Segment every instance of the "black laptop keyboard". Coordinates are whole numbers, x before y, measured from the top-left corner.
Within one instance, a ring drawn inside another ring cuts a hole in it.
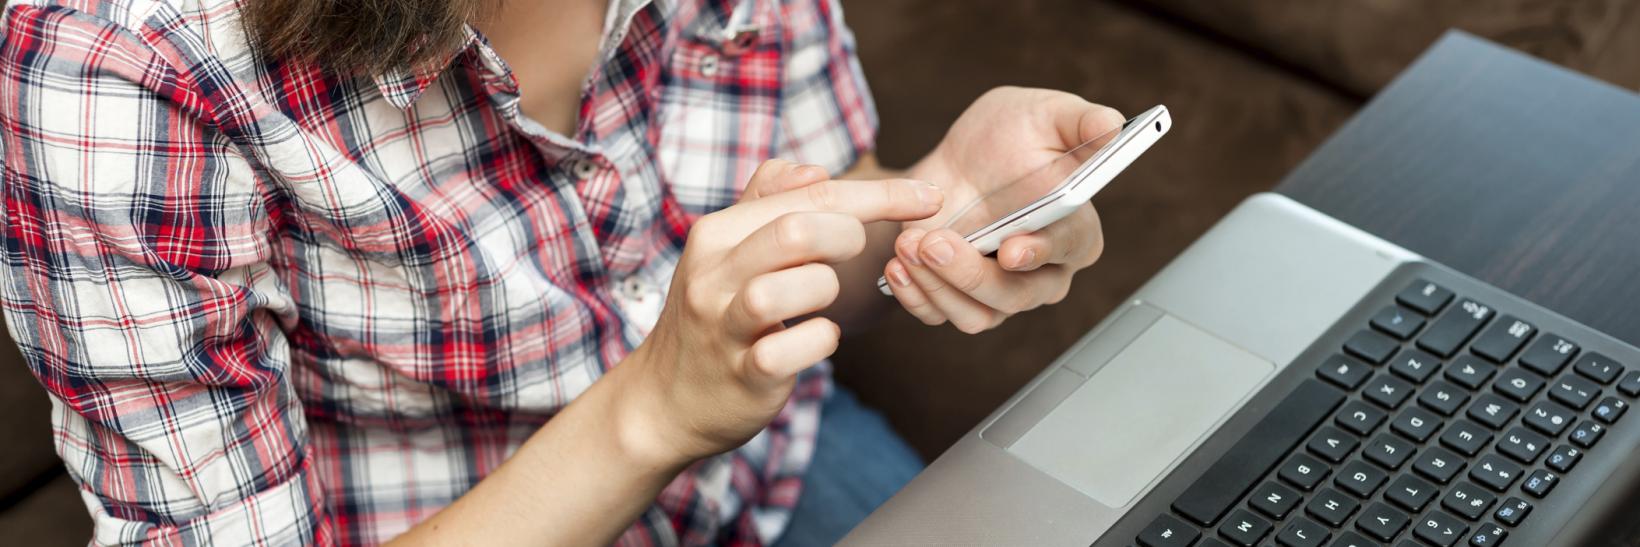
[[[1170,513],[1159,515],[1135,540],[1144,547],[1281,545],[1286,547],[1415,545],[1488,547],[1507,543],[1510,531],[1531,519],[1534,505],[1554,498],[1555,488],[1601,440],[1609,426],[1622,419],[1633,398],[1640,394],[1640,374],[1600,354],[1583,350],[1573,336],[1563,337],[1422,279],[1402,291],[1286,397],[1173,502]]]

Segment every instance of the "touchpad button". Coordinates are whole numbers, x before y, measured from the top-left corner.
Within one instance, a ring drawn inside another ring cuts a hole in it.
[[[1124,507],[1198,442],[1275,369],[1273,364],[1171,316],[1163,315],[1007,449],[1023,460],[1107,506],[1114,508]]]

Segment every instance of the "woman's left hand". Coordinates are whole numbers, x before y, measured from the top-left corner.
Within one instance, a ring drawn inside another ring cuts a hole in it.
[[[1011,315],[1064,299],[1074,273],[1093,264],[1102,252],[1103,240],[1099,219],[1091,204],[1083,204],[1074,213],[1034,233],[1016,235],[1004,240],[994,257],[984,256],[957,232],[941,227],[962,205],[988,193],[994,185],[1010,182],[1054,160],[1077,146],[1123,125],[1119,112],[1066,93],[1041,89],[997,88],[982,96],[955,122],[937,148],[910,170],[908,177],[937,184],[946,195],[946,209],[931,219],[906,223],[895,243],[896,256],[883,269],[901,306],[928,325],[950,322],[963,332],[975,333],[994,328]]]

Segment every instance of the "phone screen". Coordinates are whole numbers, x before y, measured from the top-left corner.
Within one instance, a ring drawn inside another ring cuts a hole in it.
[[[1091,139],[1071,149],[1050,161],[1011,181],[1002,183],[989,192],[966,205],[947,221],[945,227],[969,237],[1000,220],[1045,198],[1055,195],[1068,186],[1078,182],[1099,163],[1098,159],[1117,142],[1123,130],[1134,123],[1134,119],[1129,119],[1123,125]]]

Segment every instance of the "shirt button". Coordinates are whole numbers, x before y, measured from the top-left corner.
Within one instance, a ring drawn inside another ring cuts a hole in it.
[[[576,178],[584,180],[590,178],[595,175],[598,169],[598,165],[593,161],[589,159],[583,159],[576,162],[572,167],[573,173]]]
[[[714,77],[718,72],[720,60],[718,56],[714,54],[708,54],[701,59],[699,69],[702,75],[706,77]]]

